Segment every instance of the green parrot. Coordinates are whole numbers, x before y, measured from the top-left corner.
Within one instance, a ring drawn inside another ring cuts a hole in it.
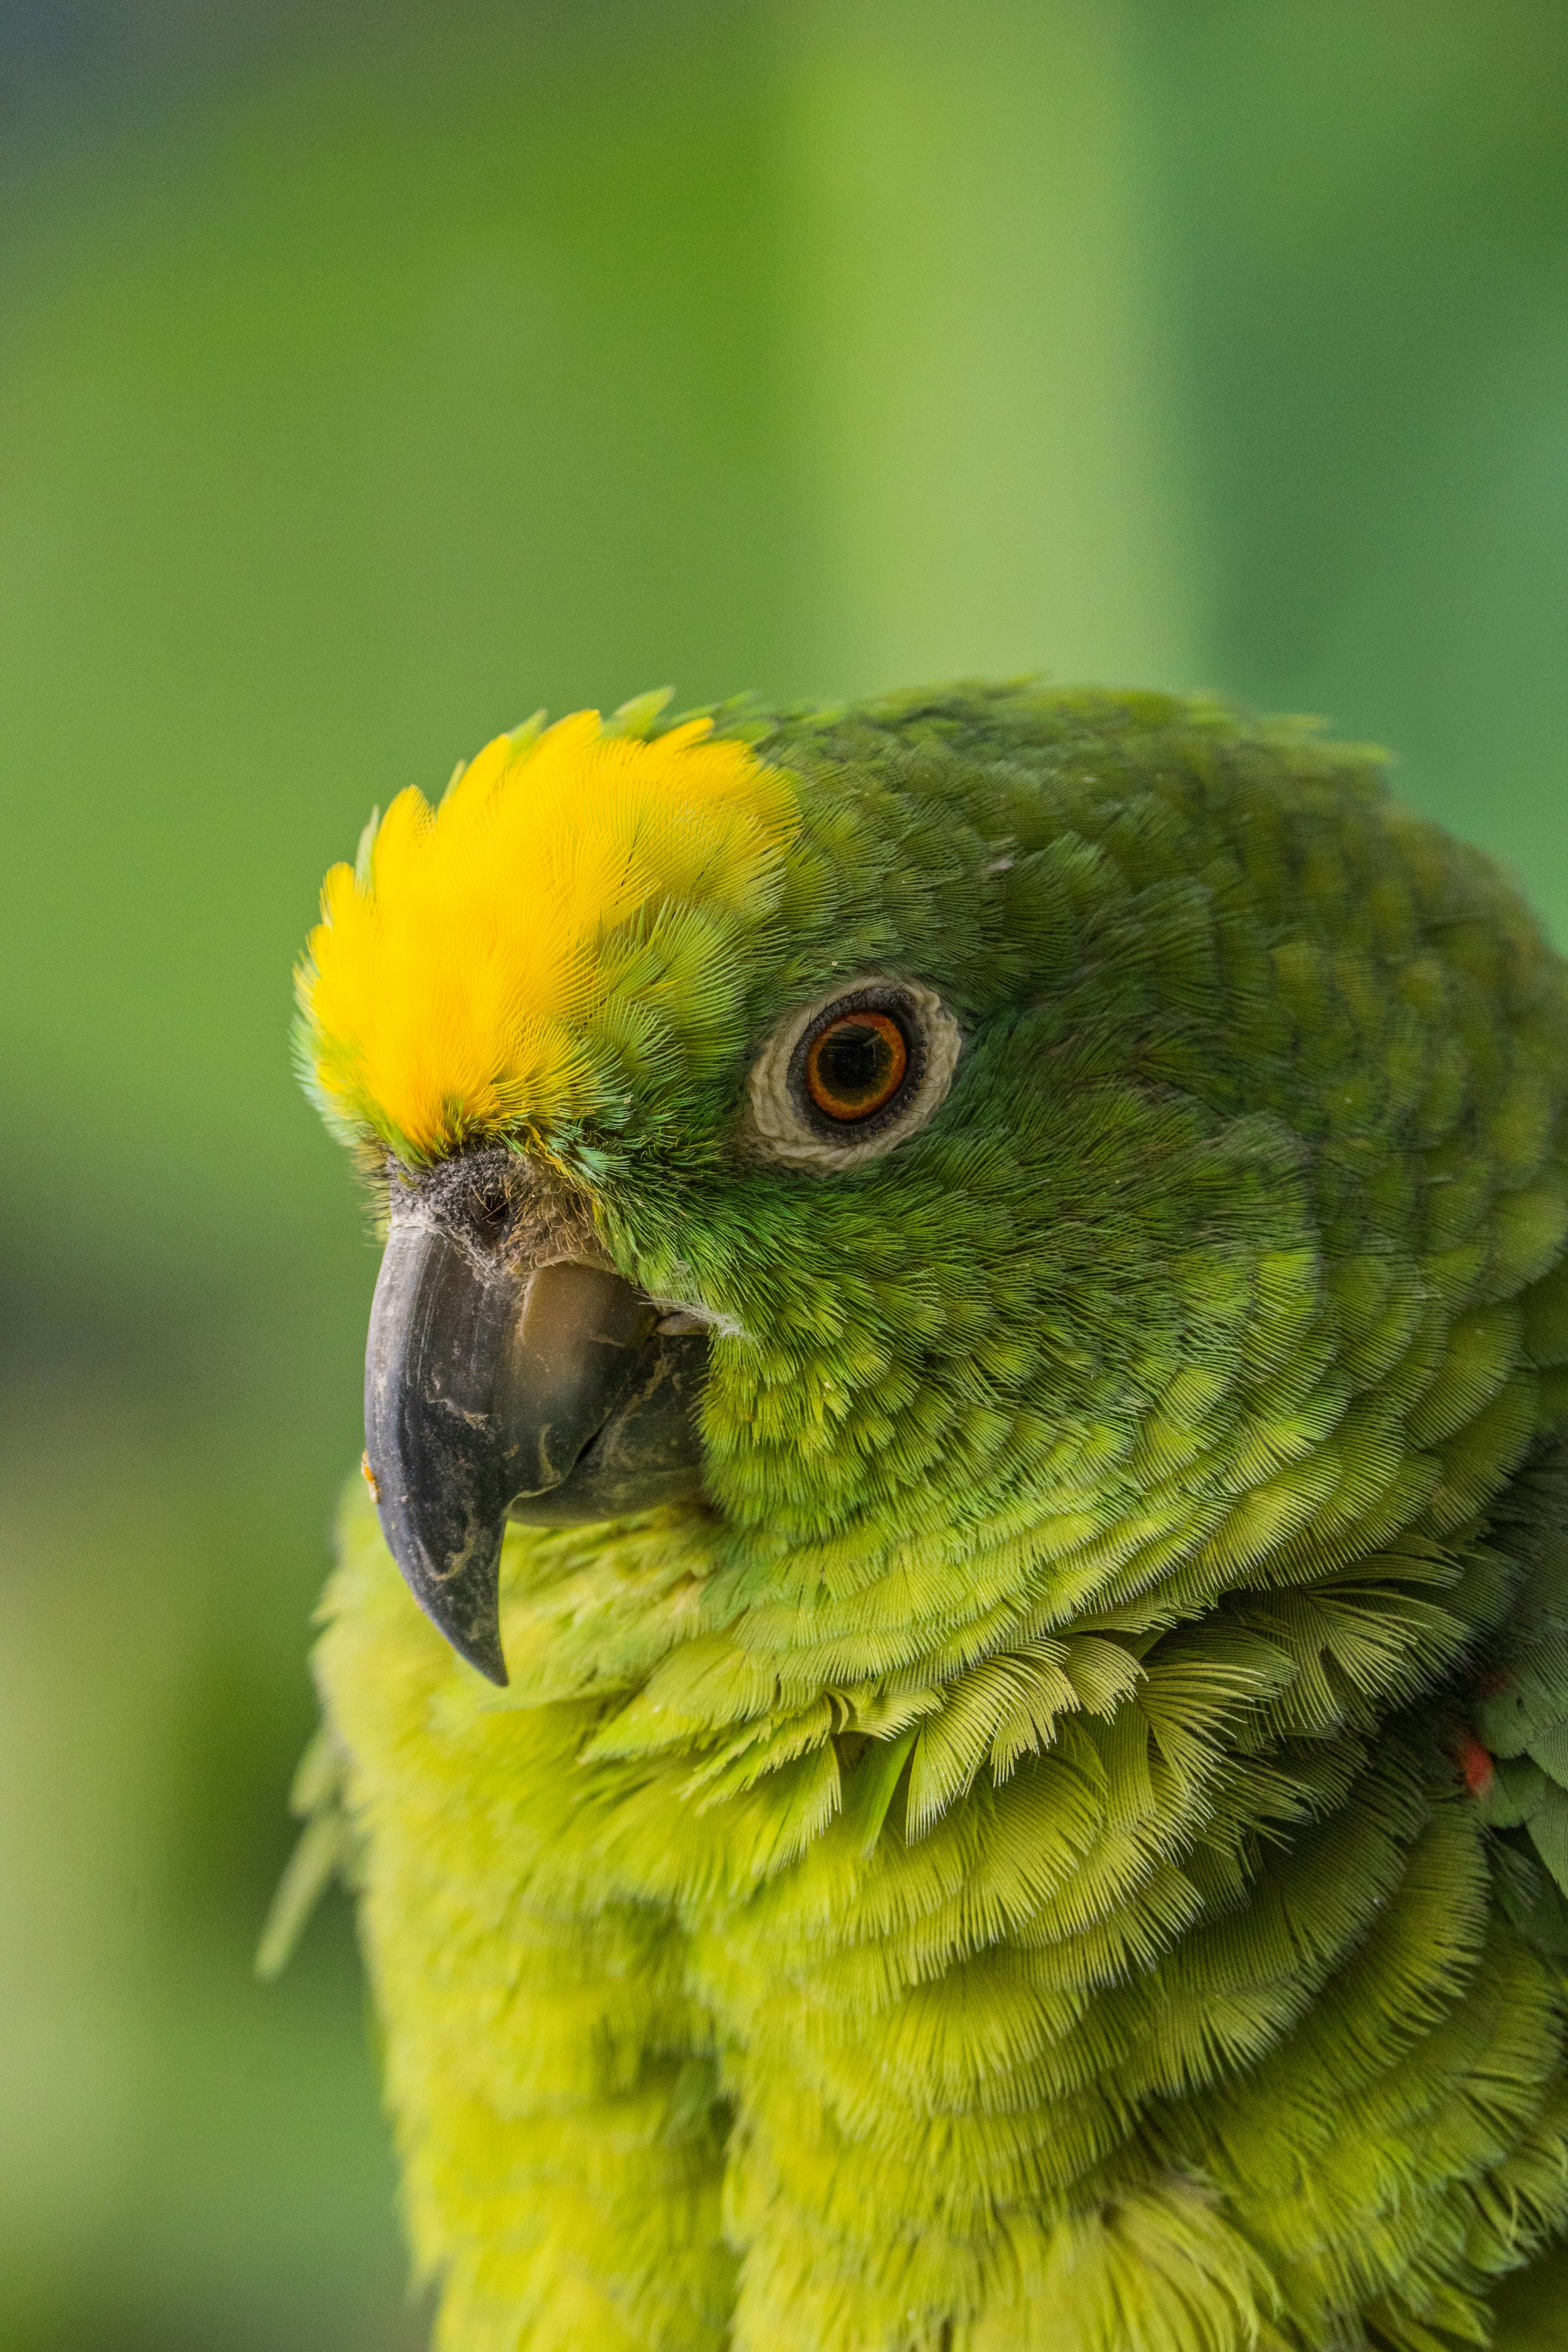
[[[1568,2340],[1553,2264],[1568,2207],[1568,973],[1499,869],[1387,796],[1375,755],[1202,700],[973,683],[841,707],[666,716],[666,696],[500,737],[431,804],[405,791],[330,877],[300,979],[305,1081],[361,1166],[385,1243],[367,1343],[364,1484],[345,1507],[317,1662],[325,1723],[299,1789],[310,1822],[268,1942],[274,1962],[322,1873],[341,1863],[356,1887],[416,2266],[440,2286],[437,2344],[457,2352],[1439,2352],[1493,2342],[1500,2307],[1538,2352]]]

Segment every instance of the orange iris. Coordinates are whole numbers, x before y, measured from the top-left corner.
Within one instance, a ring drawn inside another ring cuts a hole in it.
[[[908,1047],[902,1032],[894,1018],[875,1010],[844,1013],[826,1024],[809,1045],[805,1065],[805,1082],[812,1100],[819,1110],[836,1121],[856,1122],[883,1108],[897,1092],[908,1068]]]

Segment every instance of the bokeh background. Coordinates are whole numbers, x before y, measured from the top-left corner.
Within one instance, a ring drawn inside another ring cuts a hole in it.
[[[611,706],[645,687],[836,696],[976,669],[1213,688],[1397,746],[1408,796],[1509,858],[1568,937],[1568,9],[1552,0],[5,0],[0,11],[0,2342],[30,2352],[397,2352],[424,2339],[406,2296],[351,1924],[330,1901],[279,1986],[252,1981],[255,1935],[290,1839],[284,1793],[313,1714],[304,1658],[335,1486],[357,1457],[361,1334],[375,1267],[346,1171],[291,1083],[288,977],[324,867],[404,782],[439,788],[455,760],[535,707]]]

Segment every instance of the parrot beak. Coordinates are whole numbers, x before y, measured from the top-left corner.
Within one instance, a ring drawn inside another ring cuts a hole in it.
[[[613,1270],[580,1212],[574,1232],[557,1214],[540,1221],[536,1202],[511,1214],[491,1169],[459,1183],[449,1162],[427,1182],[394,1176],[391,1227],[372,1306],[365,1372],[366,1472],[388,1546],[418,1602],[458,1653],[498,1685],[508,1680],[500,1635],[499,1571],[507,1517],[553,1526],[603,1520],[698,1491],[702,1460],[694,1412],[706,1366],[707,1337],[700,1330],[660,1331],[661,1309]]]

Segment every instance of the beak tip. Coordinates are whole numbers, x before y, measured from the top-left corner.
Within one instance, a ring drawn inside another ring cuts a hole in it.
[[[505,1689],[509,1685],[510,1678],[500,1640],[496,1638],[492,1643],[475,1642],[461,1648],[460,1653],[472,1666],[495,1686]]]
[[[499,1588],[504,1522],[472,1531],[455,1558],[433,1548],[407,1508],[407,1496],[396,1496],[389,1508],[387,1482],[384,1478],[377,1499],[383,1540],[423,1613],[454,1651],[494,1685],[505,1687],[510,1682],[500,1637]]]
[[[432,1579],[406,1577],[426,1617],[454,1651],[498,1688],[509,1685],[509,1676],[500,1633],[495,1560],[485,1560],[477,1576],[455,1591]],[[494,1550],[499,1559],[499,1540]]]

